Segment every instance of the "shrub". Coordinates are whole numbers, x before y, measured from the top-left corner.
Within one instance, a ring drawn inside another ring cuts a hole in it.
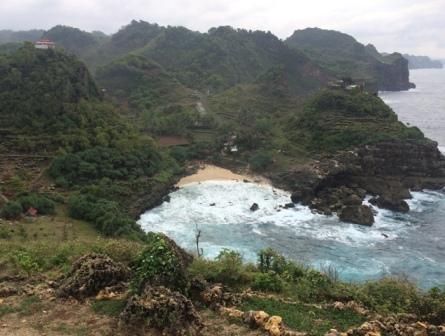
[[[417,309],[416,313],[421,316],[423,320],[426,320],[434,324],[443,324],[445,320],[445,288],[441,289],[436,287],[429,290],[420,300],[416,305]]]
[[[22,207],[20,203],[15,201],[10,201],[3,207],[0,213],[1,217],[9,220],[18,219],[22,213]]]
[[[0,227],[0,239],[7,239],[11,238],[11,233],[6,228]]]
[[[273,163],[272,154],[268,152],[258,152],[252,156],[249,162],[250,164],[252,169],[256,171],[260,171],[264,170],[270,166]]]
[[[79,194],[71,197],[69,201],[69,214],[72,218],[77,219],[85,220],[93,224],[98,231],[107,236],[118,236],[135,234],[142,239],[143,233],[139,226],[131,218],[126,215],[117,202],[107,200],[96,197],[89,194]]]
[[[18,266],[27,273],[28,276],[32,275],[31,274],[40,270],[40,266],[37,260],[32,256],[29,253],[21,251],[17,251],[19,252],[14,253],[12,257],[16,264]]]
[[[188,284],[185,267],[181,263],[179,258],[161,235],[155,234],[151,234],[147,246],[134,262],[133,269],[134,275],[132,283],[132,289],[138,292],[142,292],[146,284],[164,286],[174,290],[178,290],[184,293],[188,288]]]
[[[209,260],[202,258],[195,259],[189,269],[190,275],[191,276],[201,277],[210,282],[220,282],[230,286],[238,286],[248,284],[250,285],[254,271],[250,265],[244,265],[241,255],[238,252],[225,249],[223,249],[215,260]]]
[[[55,203],[51,200],[43,195],[35,194],[27,194],[19,197],[18,200],[22,207],[23,211],[27,211],[30,207],[37,209],[38,213],[44,215],[49,214],[53,214],[55,211]]]
[[[278,274],[277,274],[273,272],[269,272],[267,273],[261,273],[256,275],[254,279],[254,281],[252,285],[252,289],[262,291],[278,292],[276,293],[282,292],[284,285],[283,281]]]
[[[305,269],[304,267],[286,259],[286,258],[274,250],[270,248],[262,250],[258,253],[258,267],[261,272],[266,273],[271,271],[280,275],[284,279],[288,281],[294,281],[301,277],[305,274]]]
[[[412,309],[419,300],[419,294],[415,286],[408,281],[391,278],[387,278],[379,281],[369,282],[363,285],[358,292],[358,298],[368,307],[378,312],[387,313],[395,313],[412,312]]]

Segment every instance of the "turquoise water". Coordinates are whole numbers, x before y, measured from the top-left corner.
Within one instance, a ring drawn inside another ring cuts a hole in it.
[[[445,193],[429,191],[413,194],[414,198],[408,201],[412,210],[409,214],[399,214],[377,209],[376,223],[372,228],[342,223],[334,216],[330,217],[314,214],[306,207],[298,206],[294,209],[285,210],[279,207],[289,202],[290,194],[270,187],[239,182],[218,182],[214,181],[186,186],[171,194],[171,201],[142,215],[138,223],[146,230],[163,232],[175,239],[182,246],[193,251],[195,247],[195,233],[197,226],[202,232],[201,245],[207,257],[215,257],[221,249],[228,248],[240,251],[246,260],[256,261],[256,251],[269,246],[293,259],[320,268],[331,265],[337,269],[342,279],[349,281],[363,281],[389,275],[406,276],[425,288],[445,284]],[[411,79],[418,85],[418,89],[407,92],[381,93],[382,98],[396,111],[403,122],[417,125],[429,136],[445,147],[445,70],[418,70],[412,73]],[[260,210],[252,213],[249,209],[253,202],[259,203]]]

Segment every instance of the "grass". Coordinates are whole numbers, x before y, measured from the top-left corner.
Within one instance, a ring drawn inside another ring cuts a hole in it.
[[[310,335],[317,336],[325,335],[326,332],[334,328],[338,330],[345,331],[354,326],[358,326],[366,320],[363,317],[350,310],[337,310],[330,308],[325,309],[303,304],[293,304],[283,303],[276,300],[270,299],[251,298],[244,302],[242,308],[244,311],[253,310],[263,310],[272,315],[277,315],[282,317],[286,325],[291,328],[302,332],[306,332]]]
[[[117,317],[123,310],[125,308],[126,302],[125,300],[103,300],[101,301],[94,301],[92,304],[92,308],[95,313],[112,317]]]
[[[36,296],[29,296],[21,300],[18,305],[11,306],[11,305],[5,306],[7,305],[0,305],[0,317],[10,314],[14,313],[18,313],[22,316],[29,316],[41,310],[42,310],[43,304],[41,300]]]
[[[23,316],[29,316],[41,310],[42,310],[43,304],[41,300],[36,296],[28,296],[30,297],[26,297],[22,300],[17,308],[17,312],[18,312]]]
[[[54,331],[60,333],[60,335],[64,335],[83,336],[87,336],[89,333],[88,328],[83,326],[71,326],[67,324],[63,323],[60,324],[60,325],[52,329]]]
[[[74,260],[84,254],[92,252],[108,254],[117,261],[129,262],[141,251],[142,244],[133,241],[122,239],[109,239],[102,236],[89,224],[85,222],[71,219],[66,215],[64,207],[59,207],[55,215],[33,218],[25,218],[15,222],[0,222],[0,232],[8,232],[0,238],[0,276],[28,272],[30,268],[32,272],[55,272],[56,276],[66,271]],[[24,263],[20,262],[24,255],[29,256],[27,262],[35,265],[24,270]]]
[[[9,306],[0,306],[0,318],[4,316],[9,314],[14,313],[16,312],[16,308]]]

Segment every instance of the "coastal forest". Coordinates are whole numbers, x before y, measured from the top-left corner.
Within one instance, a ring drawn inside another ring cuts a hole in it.
[[[364,200],[370,194],[370,202],[380,208],[402,213],[410,210],[406,201],[412,190],[439,189],[445,187],[445,159],[435,143],[414,126],[400,122],[395,112],[376,95],[379,90],[400,91],[414,87],[409,78],[408,61],[400,54],[382,54],[372,45],[364,45],[345,33],[314,28],[296,31],[284,41],[269,32],[246,30],[223,26],[201,33],[182,27],[166,27],[141,21],[133,21],[112,35],[59,25],[47,31],[36,30],[25,32],[0,31],[0,334],[23,335],[22,323],[37,335],[355,335],[445,335],[445,292],[443,288],[421,289],[407,279],[389,278],[361,283],[344,283],[334,268],[314,269],[270,249],[258,250],[258,261],[248,264],[239,252],[223,249],[215,260],[206,259],[199,250],[199,229],[196,234],[197,251],[186,251],[164,234],[143,231],[135,221],[146,210],[170,201],[169,195],[180,178],[195,171],[198,162],[205,162],[239,171],[247,171],[267,177],[275,186],[291,192],[290,204],[304,204],[315,212],[358,225],[373,226],[376,216]],[[55,48],[37,49],[33,43],[41,38],[55,42]]]

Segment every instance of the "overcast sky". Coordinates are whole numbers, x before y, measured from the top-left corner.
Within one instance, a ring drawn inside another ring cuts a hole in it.
[[[182,25],[194,30],[205,31],[214,26],[229,25],[240,28],[269,30],[281,38],[286,38],[296,29],[318,26],[322,28],[339,30],[352,35],[363,43],[374,43],[379,50],[388,52],[395,51],[424,54],[445,59],[445,0],[255,0],[0,0],[0,29],[26,30],[33,28],[47,29],[57,24],[63,24],[87,30],[99,30],[109,33],[113,33],[133,19],[146,21],[163,25]]]

